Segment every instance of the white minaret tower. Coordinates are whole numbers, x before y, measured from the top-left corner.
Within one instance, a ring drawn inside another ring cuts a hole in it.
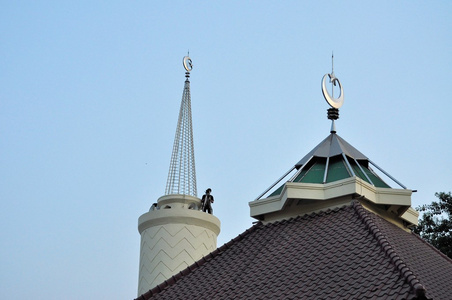
[[[149,211],[139,217],[138,228],[141,238],[139,274],[138,291],[139,296],[163,282],[211,252],[216,249],[217,237],[220,231],[220,222],[218,218],[210,214],[200,211],[201,201],[197,195],[193,135],[191,109],[190,84],[189,78],[192,67],[192,60],[186,55],[183,60],[183,64],[186,71],[186,77],[179,115],[165,194],[154,203]]]

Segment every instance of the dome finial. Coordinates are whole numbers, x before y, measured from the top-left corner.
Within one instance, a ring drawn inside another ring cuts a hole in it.
[[[344,95],[342,86],[340,80],[335,76],[334,71],[334,53],[332,53],[332,72],[323,76],[322,81],[322,93],[324,97],[327,102],[331,107],[328,111],[328,119],[332,120],[331,133],[336,133],[336,129],[335,127],[334,120],[337,120],[339,117],[339,108],[343,105],[344,101]],[[328,75],[330,82],[332,85],[332,94],[330,95],[326,87],[326,79]],[[339,84],[340,93],[338,98],[334,98],[334,85]]]

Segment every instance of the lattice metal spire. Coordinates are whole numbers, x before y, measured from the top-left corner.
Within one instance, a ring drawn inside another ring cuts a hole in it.
[[[170,165],[165,193],[166,195],[173,194],[182,194],[197,197],[197,190],[195,164],[192,119],[191,106],[190,83],[189,79],[192,68],[192,60],[186,55],[183,60],[184,67],[186,70],[186,77],[177,126],[174,142]]]

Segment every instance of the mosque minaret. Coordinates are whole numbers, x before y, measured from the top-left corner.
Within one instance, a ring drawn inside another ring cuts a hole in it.
[[[184,87],[170,164],[165,194],[152,205],[149,211],[140,216],[138,220],[138,230],[141,236],[138,288],[138,295],[143,294],[194,263],[217,248],[217,237],[220,231],[220,220],[211,214],[201,211],[201,200],[197,196],[196,176],[191,107],[190,83],[189,79],[192,68],[192,60],[186,55],[183,59],[183,65],[186,71]]]

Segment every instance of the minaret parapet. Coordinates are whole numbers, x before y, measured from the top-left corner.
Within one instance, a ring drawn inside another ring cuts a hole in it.
[[[201,201],[199,198],[188,195],[173,194],[169,195],[165,195],[159,198],[157,202],[152,205],[150,210],[156,210],[176,207],[196,210],[200,210],[201,206]]]

